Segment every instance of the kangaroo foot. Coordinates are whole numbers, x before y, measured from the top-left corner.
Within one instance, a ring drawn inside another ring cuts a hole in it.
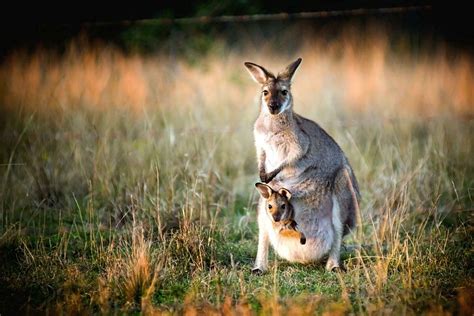
[[[262,275],[264,272],[261,268],[255,267],[253,268],[252,269],[252,274],[257,275]]]
[[[336,260],[329,258],[326,265],[326,270],[332,272],[341,272],[346,271],[345,267]]]
[[[331,270],[331,272],[340,273],[345,272],[347,271],[345,267],[344,266],[340,266],[338,267],[333,267]]]

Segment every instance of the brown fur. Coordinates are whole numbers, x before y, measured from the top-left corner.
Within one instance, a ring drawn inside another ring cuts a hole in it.
[[[290,202],[291,194],[288,190],[282,188],[278,191],[273,190],[271,187],[263,183],[256,183],[255,185],[260,194],[266,201],[266,209],[269,214],[274,220],[273,227],[280,227],[280,234],[289,237],[299,237],[301,245],[306,243],[306,236],[298,229],[296,221],[294,219],[295,214],[293,206]]]

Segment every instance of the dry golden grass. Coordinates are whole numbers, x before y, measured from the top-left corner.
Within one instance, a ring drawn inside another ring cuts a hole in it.
[[[242,70],[242,62],[249,59],[277,70],[291,61],[286,55],[278,56],[270,45],[254,51],[250,49],[246,54],[230,52],[217,55],[211,53],[200,60],[199,66],[193,66],[180,59],[164,54],[145,57],[134,54],[126,54],[108,45],[90,44],[84,39],[71,43],[63,55],[40,49],[34,53],[14,52],[1,64],[0,75],[2,84],[1,103],[8,107],[29,107],[34,110],[64,110],[78,106],[98,110],[127,107],[141,113],[145,107],[157,108],[183,108],[199,106],[215,106],[225,100],[225,105],[234,108],[248,107],[248,101],[254,97],[255,89]],[[446,113],[472,117],[474,109],[474,64],[469,55],[451,52],[442,45],[415,54],[392,43],[386,33],[371,31],[363,37],[352,32],[347,32],[334,41],[317,41],[314,36],[302,43],[297,55],[303,57],[303,65],[298,72],[298,80],[295,87],[299,109],[329,103],[333,106],[342,106],[362,111],[392,112],[408,115],[419,114],[429,117]]]
[[[0,140],[1,178],[0,259],[0,303],[7,312],[14,310],[59,313],[109,313],[250,315],[257,314],[294,315],[393,314],[472,314],[472,269],[473,239],[472,194],[474,174],[473,151],[474,78],[471,58],[455,54],[441,47],[416,54],[395,47],[384,32],[374,32],[363,38],[350,32],[331,42],[308,40],[302,43],[298,54],[304,61],[294,80],[295,110],[319,122],[341,145],[354,167],[362,188],[361,227],[347,239],[344,260],[348,270],[345,274],[329,274],[320,265],[293,265],[273,258],[269,274],[257,278],[249,273],[256,251],[255,198],[253,184],[257,179],[251,128],[258,111],[255,105],[257,89],[243,67],[243,61],[250,60],[277,70],[294,58],[275,53],[270,47],[210,53],[194,66],[164,54],[149,56],[126,54],[108,45],[92,45],[82,41],[73,42],[63,55],[40,49],[31,54],[15,52],[0,65],[0,103],[3,114]]]

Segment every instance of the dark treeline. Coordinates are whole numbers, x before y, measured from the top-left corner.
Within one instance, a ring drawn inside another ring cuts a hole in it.
[[[225,35],[231,44],[244,30],[246,35],[253,30],[270,34],[277,30],[300,23],[305,28],[331,30],[336,31],[351,23],[359,26],[367,24],[380,23],[408,37],[412,44],[425,39],[447,42],[455,47],[472,52],[473,32],[468,14],[462,7],[434,4],[429,1],[349,1],[345,0],[309,2],[302,1],[298,2],[259,0],[221,1],[211,0],[192,3],[183,0],[173,1],[166,0],[137,6],[116,3],[107,7],[84,3],[68,4],[52,4],[44,3],[24,6],[17,4],[1,13],[2,41],[0,45],[1,57],[16,48],[33,49],[37,47],[54,48],[61,51],[70,40],[84,34],[88,39],[108,42],[127,50],[138,50],[142,52],[153,52],[159,49],[168,49],[167,42],[186,37],[199,38],[200,45],[205,47],[209,41],[219,35]],[[231,15],[312,12],[326,10],[343,10],[400,7],[429,5],[431,9],[401,12],[351,16],[347,15],[298,21],[293,20],[191,24],[184,25],[177,23],[144,25],[136,21],[144,19],[169,19],[186,17]]]

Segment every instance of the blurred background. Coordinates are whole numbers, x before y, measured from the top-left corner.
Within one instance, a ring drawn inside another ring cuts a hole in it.
[[[149,304],[172,309],[183,302],[208,301],[216,305],[227,297],[248,299],[264,309],[266,301],[257,300],[270,287],[283,298],[310,289],[342,304],[344,310],[365,313],[381,310],[417,314],[420,308],[439,308],[457,312],[472,310],[472,219],[474,180],[474,29],[469,9],[459,3],[440,4],[429,1],[215,1],[179,1],[155,1],[137,7],[127,3],[100,7],[93,3],[15,3],[1,11],[0,79],[0,313],[24,309],[71,313],[144,310]],[[344,149],[359,179],[362,195],[362,232],[348,242],[368,245],[365,251],[346,256],[349,272],[342,279],[296,265],[298,283],[287,282],[291,277],[252,279],[247,275],[256,253],[255,207],[257,172],[252,127],[258,113],[259,89],[242,65],[250,60],[276,73],[298,57],[303,57],[292,87],[295,111],[319,123]]]
[[[242,61],[248,60],[274,67],[280,67],[299,56],[304,58],[303,78],[297,87],[305,99],[311,90],[313,102],[330,99],[334,106],[346,106],[360,110],[408,112],[430,116],[442,112],[472,116],[473,92],[472,64],[473,32],[467,11],[462,6],[433,4],[427,1],[324,1],[313,3],[297,3],[258,1],[207,1],[196,3],[163,1],[138,7],[119,5],[109,8],[100,8],[89,4],[67,5],[40,4],[22,11],[19,5],[3,12],[2,25],[4,32],[1,46],[2,106],[7,107],[22,105],[65,107],[79,104],[95,108],[112,106],[140,108],[144,106],[164,106],[168,101],[182,103],[183,89],[198,91],[187,76],[191,73],[214,88],[212,93],[203,93],[204,98],[217,96],[217,89],[228,95],[241,94],[240,80],[248,81],[241,69]],[[243,104],[235,99],[230,99],[231,104]],[[174,90],[178,81],[184,86]]]

